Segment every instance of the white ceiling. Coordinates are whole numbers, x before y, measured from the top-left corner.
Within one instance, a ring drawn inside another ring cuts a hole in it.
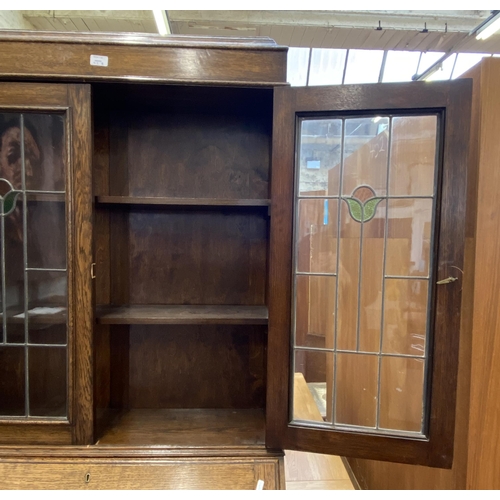
[[[500,32],[485,41],[477,41],[473,35],[466,40],[469,32],[489,16],[490,11],[484,10],[454,11],[241,11],[191,11],[169,10],[168,14],[172,33],[188,35],[247,36],[267,36],[273,38],[278,44],[299,47],[437,51],[446,52],[455,48],[461,42],[460,52],[479,52],[500,53]],[[41,10],[35,11],[0,11],[0,28],[16,29],[31,29],[43,31],[65,31],[132,32],[157,33],[152,11],[85,11]],[[426,23],[427,32],[423,32]]]

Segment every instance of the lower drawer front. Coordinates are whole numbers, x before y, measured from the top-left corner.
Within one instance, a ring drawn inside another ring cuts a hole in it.
[[[80,460],[76,459],[52,461],[0,461],[0,489],[112,489],[116,490],[127,489],[255,489],[259,479],[264,480],[264,489],[279,489],[285,483],[281,475],[280,458],[261,460],[256,459],[242,460],[237,459],[139,460]]]

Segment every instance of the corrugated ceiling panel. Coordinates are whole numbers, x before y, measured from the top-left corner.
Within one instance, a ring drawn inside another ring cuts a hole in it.
[[[71,18],[71,20],[78,30],[79,31],[86,32],[84,31],[89,31],[89,28],[81,18]]]
[[[337,29],[336,38],[335,36],[333,47],[331,48],[350,48],[344,43],[347,38],[349,34],[350,29]]]
[[[279,39],[273,37],[271,37],[275,39],[278,44],[285,45],[290,45],[290,43],[292,36],[294,28],[293,26],[282,26],[281,29],[281,33]]]
[[[302,46],[306,46],[310,47],[312,46],[312,42],[314,38],[316,29],[315,27],[307,26],[305,29],[301,43],[302,43]]]
[[[267,25],[268,26],[260,26],[257,30],[259,36],[263,36],[270,37],[271,33],[271,26]]]
[[[294,29],[292,37],[291,45],[297,47],[302,47],[304,46],[302,41],[306,30],[306,28],[302,26],[295,26]]]
[[[324,40],[323,38],[322,47],[320,48],[335,48],[334,46],[334,42],[337,35],[337,30],[334,28],[330,27],[325,29],[326,33]]]
[[[321,28],[312,28],[310,29],[314,29],[314,35],[311,42],[313,47],[321,48],[326,35],[326,30]]]
[[[370,32],[368,36],[363,43],[362,47],[361,48],[365,49],[369,49],[375,46],[379,47],[380,45],[380,39],[381,39],[383,35],[383,31],[379,30],[370,30]]]
[[[371,31],[367,30],[363,30],[353,29],[349,31],[348,35],[344,41],[344,46],[348,48],[362,48],[365,41],[368,37]]]

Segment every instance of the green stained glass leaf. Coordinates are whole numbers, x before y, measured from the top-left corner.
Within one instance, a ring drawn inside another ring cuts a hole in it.
[[[366,201],[366,202],[363,207],[364,214],[363,218],[363,222],[366,222],[370,220],[374,217],[376,209],[379,204],[382,200],[382,198],[373,198],[371,199]]]
[[[362,221],[362,213],[363,213],[361,204],[357,199],[351,198],[344,198],[347,203],[349,208],[349,212],[351,216],[355,221],[360,222]]]
[[[4,216],[8,215],[14,211],[17,199],[20,193],[19,191],[9,191],[3,198],[3,214]]]

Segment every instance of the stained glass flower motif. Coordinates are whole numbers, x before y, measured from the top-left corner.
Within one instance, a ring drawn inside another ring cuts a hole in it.
[[[352,193],[351,197],[343,197],[348,206],[350,216],[357,222],[367,222],[374,218],[376,210],[379,204],[384,198],[380,197],[377,197],[375,191],[369,186],[363,185],[357,187]]]
[[[10,214],[15,210],[16,204],[17,199],[21,191],[15,190],[10,182],[5,179],[1,178],[0,181],[0,205],[1,211],[0,216],[4,217]]]

